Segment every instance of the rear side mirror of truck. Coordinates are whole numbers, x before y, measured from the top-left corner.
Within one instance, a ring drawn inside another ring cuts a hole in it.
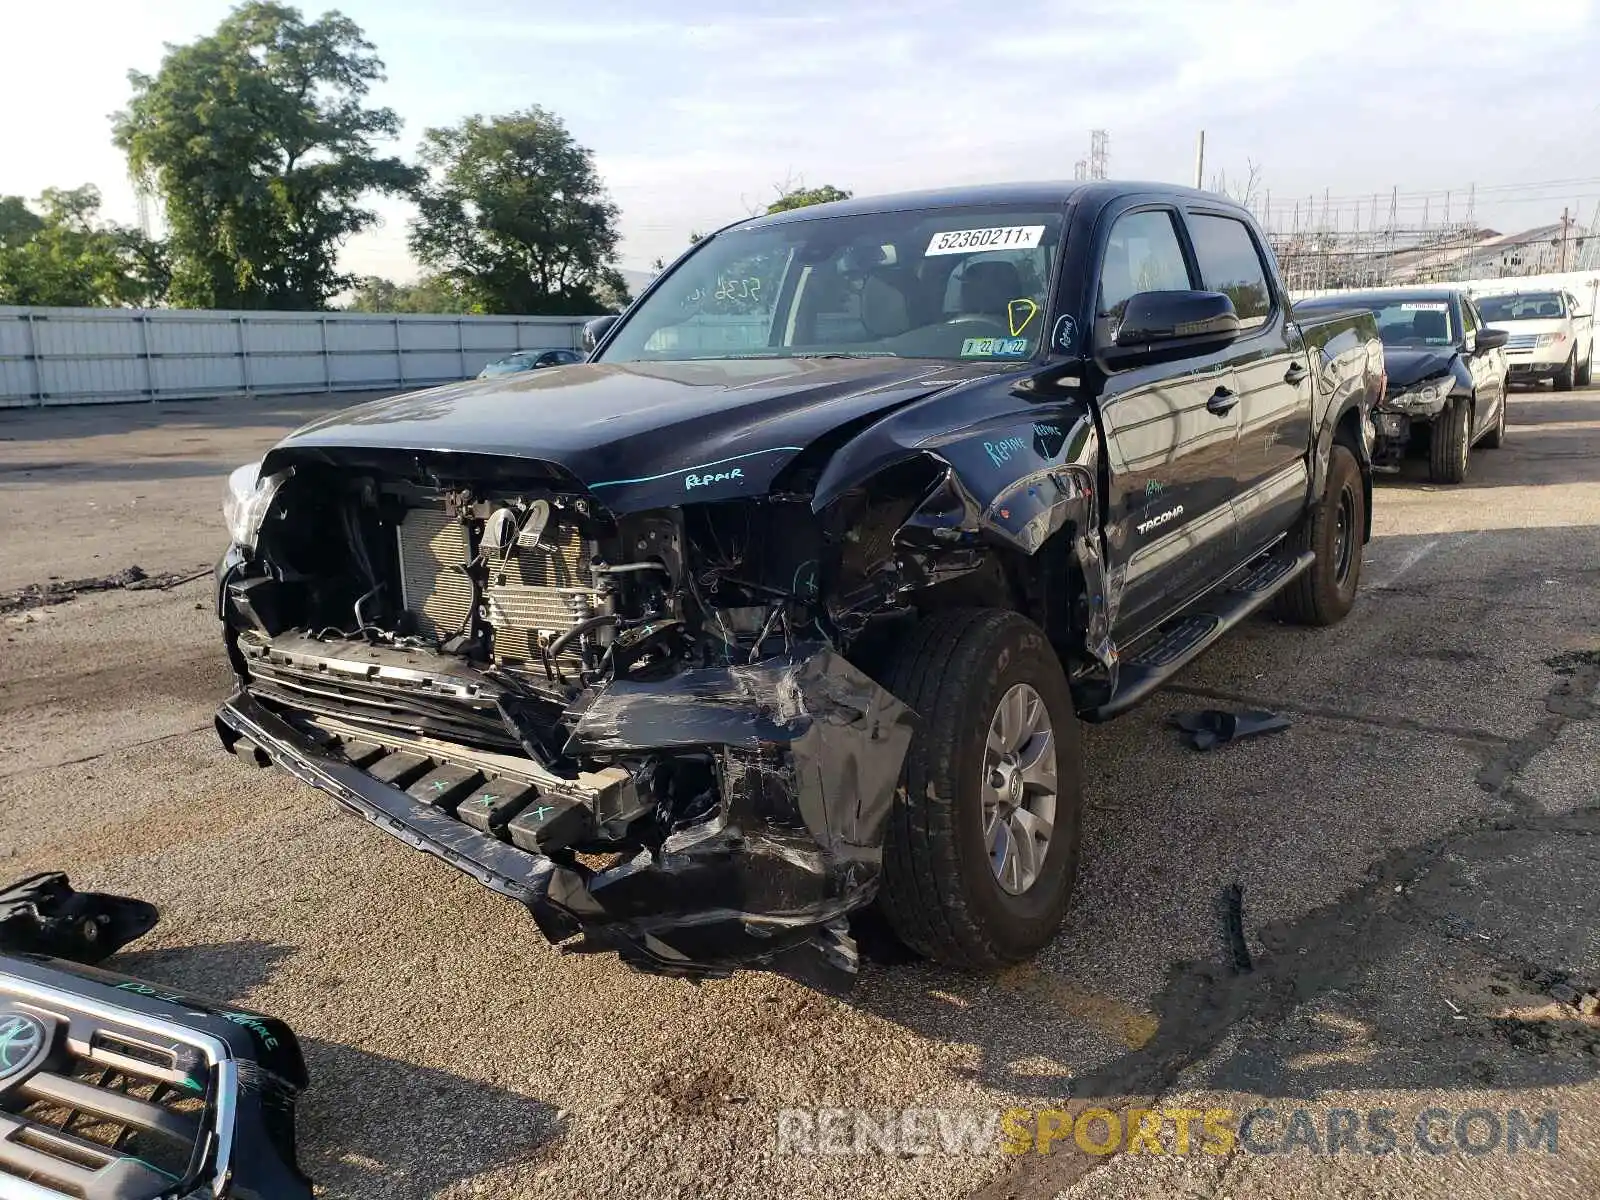
[[[1509,339],[1509,331],[1492,328],[1484,328],[1477,331],[1474,346],[1478,353],[1503,347]]]
[[[1196,348],[1226,345],[1238,337],[1239,321],[1231,299],[1223,293],[1204,291],[1151,291],[1133,294],[1128,300],[1107,357],[1122,363],[1175,348],[1177,343]]]
[[[585,353],[591,353],[595,348],[598,342],[618,319],[616,314],[595,318],[584,325],[582,333],[582,348]]]

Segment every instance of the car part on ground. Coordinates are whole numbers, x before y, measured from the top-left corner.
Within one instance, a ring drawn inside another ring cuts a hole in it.
[[[610,949],[640,968],[692,976],[757,965],[838,975],[857,961],[845,918],[878,898],[908,941],[944,961],[977,967],[1027,955],[1056,929],[1071,889],[1080,793],[1076,716],[1102,721],[1135,705],[1238,622],[1304,578],[1321,599],[1307,619],[1328,624],[1348,612],[1370,523],[1370,411],[1382,390],[1382,358],[1372,316],[1353,311],[1296,321],[1249,214],[1212,196],[1154,185],[1027,186],[761,217],[705,238],[617,321],[597,326],[590,364],[403,395],[311,423],[271,451],[231,502],[234,545],[219,565],[217,607],[239,688],[218,713],[218,735],[248,762],[281,765],[407,843],[438,855],[528,908],[551,941],[576,950]],[[1243,254],[1255,257],[1255,290],[1220,291]],[[1195,268],[1172,230],[1191,219],[1207,253]],[[1169,207],[1168,230],[1147,229],[1150,196]],[[1085,285],[1058,313],[1052,310],[1064,277]],[[1216,446],[1239,456],[1228,475],[1215,473]],[[1259,433],[1243,440],[1242,388]],[[1167,262],[1134,262],[1158,243]],[[1117,313],[1096,311],[1111,287]]]
[[[0,952],[41,954],[91,964],[101,961],[154,928],[160,917],[155,906],[143,901],[108,894],[75,891],[64,873],[50,872],[27,877],[0,890]]]
[[[1239,712],[1211,709],[1175,713],[1172,718],[1173,725],[1189,735],[1188,740],[1193,749],[1204,752],[1234,741],[1289,729],[1291,723],[1280,715],[1263,710],[1250,710]]]
[[[294,1107],[308,1079],[295,1034],[279,1020],[116,974],[39,957],[0,956],[0,1195],[25,1200],[309,1200],[313,1189],[295,1162]]]

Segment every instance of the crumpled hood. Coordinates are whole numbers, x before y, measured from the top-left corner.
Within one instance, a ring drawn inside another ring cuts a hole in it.
[[[890,409],[966,379],[994,373],[994,365],[886,359],[732,359],[658,363],[582,364],[450,385],[370,402],[315,421],[287,437],[268,457],[266,469],[307,450],[388,449],[514,456],[553,464],[571,474],[612,510],[619,513],[684,502],[766,494],[777,473],[811,442],[844,423]]]
[[[1388,378],[1388,391],[1392,394],[1400,390],[1450,372],[1451,365],[1457,356],[1455,349],[1399,348],[1385,346],[1384,351],[1385,368]]]

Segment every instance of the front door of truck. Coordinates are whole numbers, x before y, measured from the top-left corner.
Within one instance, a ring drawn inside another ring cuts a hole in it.
[[[1275,293],[1263,248],[1247,223],[1227,211],[1194,204],[1186,206],[1185,220],[1203,288],[1230,296],[1240,323],[1240,335],[1223,353],[1238,382],[1239,441],[1236,468],[1238,487],[1234,500],[1242,558],[1250,556],[1289,529],[1303,510],[1308,488],[1308,451],[1311,440],[1313,387],[1298,331],[1288,317],[1286,300]]]
[[[1099,409],[1108,448],[1109,491],[1104,515],[1109,566],[1122,585],[1113,616],[1113,636],[1122,643],[1159,623],[1224,571],[1237,552],[1232,499],[1236,493],[1235,460],[1239,427],[1237,378],[1225,354],[1209,354],[1111,372],[1102,387]],[[1128,298],[1139,292],[1194,289],[1200,285],[1183,244],[1175,208],[1133,202],[1110,210],[1100,219],[1098,288],[1093,336],[1099,349],[1110,344]]]

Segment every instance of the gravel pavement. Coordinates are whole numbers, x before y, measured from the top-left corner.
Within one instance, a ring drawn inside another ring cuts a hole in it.
[[[65,868],[79,887],[125,892],[160,904],[162,924],[109,965],[172,986],[209,993],[287,1018],[304,1040],[313,1083],[300,1108],[301,1160],[327,1197],[985,1197],[1568,1196],[1600,1194],[1600,1019],[1564,1002],[1600,985],[1600,721],[1600,391],[1514,393],[1506,448],[1476,452],[1468,485],[1433,488],[1416,469],[1379,479],[1360,601],[1344,625],[1317,632],[1253,620],[1126,719],[1085,731],[1089,795],[1082,876],[1066,930],[1035,962],[992,978],[961,975],[877,950],[845,999],[760,972],[700,985],[635,975],[609,956],[564,956],[545,944],[525,914],[439,862],[405,849],[280,772],[253,770],[219,751],[210,715],[229,685],[204,569],[220,550],[224,475],[333,402],[321,396],[0,415],[0,879]],[[972,1153],[780,1153],[779,1110],[931,1108],[986,1119],[1008,1108],[1083,1110],[1265,1109],[1251,1147],[1203,1148],[1163,1153],[1084,1153],[1069,1132],[1053,1154],[1006,1155],[993,1137]],[[1196,755],[1165,724],[1175,710],[1216,705],[1270,708],[1293,720],[1288,732]],[[1511,1109],[1559,1113],[1558,1148],[1466,1153],[1452,1139],[1458,1114],[1485,1109],[1503,1126]],[[1397,1113],[1398,1149],[1380,1156],[1329,1137],[1335,1111]],[[28,585],[109,577],[135,564],[151,579],[34,606],[5,605]],[[1250,971],[1232,965],[1218,904],[1237,881]],[[1419,1112],[1445,1110],[1443,1154],[1414,1144]]]

